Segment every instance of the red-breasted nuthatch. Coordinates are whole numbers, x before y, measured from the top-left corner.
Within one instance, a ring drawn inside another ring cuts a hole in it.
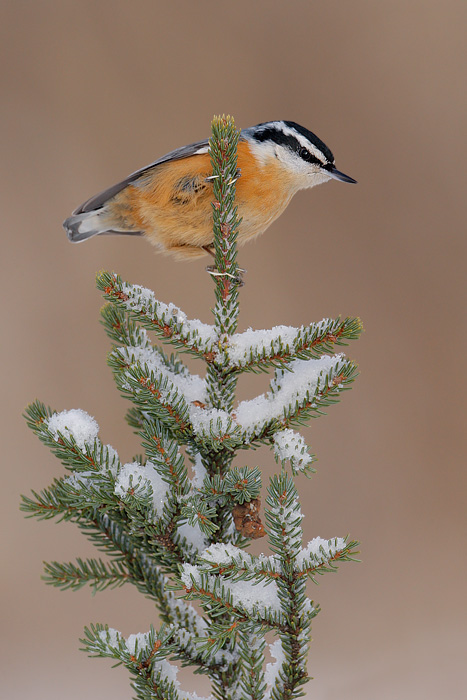
[[[136,171],[124,180],[86,201],[63,223],[71,242],[79,242],[96,235],[113,234],[144,236],[161,251],[172,254],[179,258],[196,258],[212,251],[212,169],[208,147],[208,140],[204,140],[173,151],[148,166]],[[240,176],[236,184],[236,203],[241,220],[237,241],[240,245],[264,232],[273,221],[284,211],[294,194],[301,189],[310,188],[332,178],[345,182],[356,183],[354,179],[335,169],[333,153],[314,133],[291,121],[272,121],[241,130],[238,148],[238,165]]]

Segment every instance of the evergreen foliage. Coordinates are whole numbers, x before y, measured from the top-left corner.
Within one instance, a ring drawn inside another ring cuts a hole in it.
[[[73,521],[107,558],[46,563],[44,581],[61,589],[91,586],[95,592],[129,583],[154,601],[163,625],[126,638],[106,625],[92,625],[84,631],[83,648],[92,656],[110,657],[129,668],[137,698],[179,700],[197,697],[179,686],[174,660],[210,677],[215,698],[223,699],[298,698],[308,678],[306,666],[312,620],[320,609],[306,595],[307,580],[335,570],[338,562],[354,560],[357,543],[340,538],[314,540],[303,546],[302,515],[295,478],[312,473],[313,458],[297,428],[337,401],[356,376],[355,364],[334,350],[359,336],[362,327],[358,319],[328,319],[298,328],[279,326],[271,330],[237,333],[238,295],[241,282],[236,243],[239,222],[235,205],[236,155],[239,134],[230,118],[214,118],[210,146],[212,164],[215,267],[212,271],[216,297],[213,326],[189,319],[179,308],[156,300],[152,291],[124,282],[117,274],[102,272],[96,281],[107,302],[102,311],[102,322],[113,345],[108,361],[120,391],[131,403],[127,421],[140,436],[144,457],[123,465],[114,447],[100,443],[97,422],[82,410],[55,412],[38,401],[27,408],[27,423],[69,471],[45,490],[23,498],[22,509],[31,517]],[[261,474],[258,468],[232,464],[237,459],[243,463],[244,450],[267,443],[280,466],[267,487],[264,527],[261,521]],[[236,382],[242,372],[274,371],[268,392],[234,407]],[[161,346],[151,342],[149,333],[167,345],[201,360],[206,366],[205,378],[190,373],[179,354],[167,354]],[[261,536],[266,531],[270,554],[252,555],[245,551],[252,537]],[[270,650],[276,661],[265,668],[265,633],[276,635]]]

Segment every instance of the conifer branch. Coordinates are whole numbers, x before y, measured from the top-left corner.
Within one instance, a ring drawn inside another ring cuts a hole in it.
[[[293,698],[299,695],[299,688],[309,680],[306,669],[306,661],[310,636],[311,619],[316,613],[306,596],[306,579],[297,576],[297,559],[301,550],[302,530],[301,526],[302,516],[299,505],[298,493],[292,480],[288,475],[283,472],[278,476],[272,477],[268,491],[266,518],[269,526],[269,544],[281,564],[281,569],[284,576],[277,580],[278,594],[281,604],[281,610],[287,620],[287,629],[279,634],[284,657],[281,671],[271,692],[271,698]]]
[[[184,599],[189,600],[199,600],[202,606],[206,608],[211,616],[217,618],[228,615],[234,619],[216,625],[216,632],[211,627],[209,644],[213,647],[216,643],[220,649],[226,639],[234,639],[237,633],[237,626],[239,622],[254,622],[258,625],[273,629],[287,630],[287,620],[281,612],[276,583],[256,584],[242,583],[238,585],[232,583],[222,576],[212,576],[203,572],[202,568],[185,564],[182,568],[181,583],[177,586],[184,591]]]
[[[144,412],[145,417],[161,422],[169,429],[177,434],[181,438],[190,436],[190,423],[189,408],[185,398],[171,380],[168,373],[149,368],[147,364],[142,364],[132,358],[125,358],[119,349],[109,354],[109,363],[114,372],[115,379],[122,395],[129,399]]]
[[[67,503],[69,490],[64,479],[55,479],[50,487],[42,490],[40,492],[32,491],[32,498],[22,495],[21,500],[20,509],[27,514],[25,517],[35,517],[41,520],[50,519],[58,516],[60,520],[68,521],[79,517],[77,507]]]
[[[154,353],[157,353],[162,364],[171,372],[176,375],[189,376],[189,371],[180,358],[176,354],[167,355],[160,346],[152,346],[146,329],[139,325],[126,314],[122,308],[108,303],[102,307],[101,311],[102,323],[108,336],[114,342],[114,348],[122,346],[144,349],[150,348]]]
[[[266,687],[264,670],[265,658],[265,642],[264,637],[259,629],[255,627],[255,631],[244,628],[240,631],[239,640],[240,653],[243,664],[243,672],[241,682],[242,696],[243,700],[260,700],[265,697]]]
[[[77,590],[88,583],[96,592],[111,588],[120,587],[131,580],[131,576],[125,569],[124,562],[115,560],[107,564],[99,559],[89,559],[83,560],[78,558],[75,563],[71,562],[67,563],[50,562],[45,564],[43,579],[46,583],[62,589],[69,589]]]
[[[111,658],[123,664],[134,678],[133,688],[141,700],[183,700],[173,680],[169,679],[171,674],[175,679],[176,672],[170,670],[171,664],[166,659],[173,650],[167,640],[168,634],[163,628],[157,635],[152,627],[147,634],[132,635],[126,639],[117,631],[101,625],[92,625],[85,629],[85,638],[81,640],[88,655]]]
[[[232,414],[243,429],[242,436],[244,442],[255,443],[272,442],[277,432],[305,425],[310,418],[325,415],[323,409],[339,401],[342,391],[348,389],[357,376],[357,368],[355,364],[339,355],[332,358],[325,356],[323,370],[315,370],[315,363],[320,361],[310,360],[306,361],[298,360],[294,362],[289,370],[276,369],[275,376],[270,385],[271,389],[268,394],[240,403]]]
[[[104,292],[104,298],[127,311],[132,319],[141,323],[144,328],[154,331],[162,341],[173,345],[179,349],[203,360],[208,363],[212,362],[216,353],[216,345],[217,337],[213,327],[199,321],[191,322],[179,308],[171,304],[167,305],[156,300],[152,291],[137,285],[129,285],[123,282],[120,276],[113,273],[101,272],[96,279],[98,289]]]
[[[297,359],[305,360],[310,359],[319,359],[324,354],[328,354],[335,351],[336,346],[346,346],[350,340],[358,339],[362,331],[362,325],[359,318],[347,318],[342,321],[338,319],[328,319],[299,328],[279,326],[269,331],[262,330],[252,331],[231,336],[228,346],[225,351],[227,362],[234,372],[252,371],[257,372],[266,372],[272,367],[280,369]]]
[[[259,583],[281,580],[287,582],[289,574],[285,570],[276,554],[268,557],[264,555],[254,556],[234,545],[212,544],[198,557],[198,566],[201,571],[207,574],[222,576],[226,580],[234,582],[243,581],[253,581]],[[347,561],[355,561],[356,548],[359,543],[354,541],[346,543],[343,538],[335,538],[331,540],[325,540],[318,537],[310,541],[306,548],[299,550],[294,567],[294,575],[298,578],[308,576],[314,580],[315,575],[335,571],[337,563]]]

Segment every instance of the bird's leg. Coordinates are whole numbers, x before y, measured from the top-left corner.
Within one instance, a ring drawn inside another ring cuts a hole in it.
[[[215,253],[214,246],[213,244],[209,244],[201,247],[204,250],[214,258],[215,258]]]

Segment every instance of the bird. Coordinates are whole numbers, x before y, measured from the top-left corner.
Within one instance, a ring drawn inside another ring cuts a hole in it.
[[[207,139],[174,150],[145,167],[134,172],[125,179],[89,199],[76,209],[63,225],[71,242],[78,243],[98,235],[114,234],[145,237],[161,252],[172,255],[179,259],[194,259],[213,252],[212,205],[214,199],[209,144]],[[283,212],[296,193],[333,179],[349,183],[357,183],[353,178],[336,169],[333,153],[314,133],[292,121],[269,121],[241,130],[237,150],[238,179],[236,183],[236,204],[241,221],[238,230],[237,244],[241,245],[263,233]]]

